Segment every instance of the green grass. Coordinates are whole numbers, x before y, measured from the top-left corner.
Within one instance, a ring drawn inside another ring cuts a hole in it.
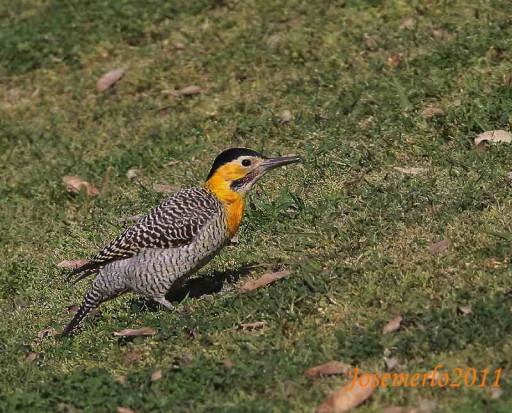
[[[473,137],[486,130],[512,128],[512,88],[507,80],[512,73],[512,21],[508,1],[256,1],[78,1],[4,0],[0,6],[0,247],[2,251],[0,269],[0,411],[111,412],[121,405],[139,412],[309,412],[347,378],[307,379],[303,370],[329,360],[340,360],[370,372],[386,372],[383,357],[398,357],[405,371],[425,373],[439,363],[451,368],[503,369],[502,396],[492,400],[485,388],[381,388],[359,411],[379,411],[391,405],[416,406],[423,400],[435,400],[439,412],[511,411],[512,403],[511,362],[512,300],[510,296],[512,223],[512,146],[502,144],[475,151]],[[124,228],[117,218],[145,212],[166,196],[151,189],[155,182],[183,188],[202,182],[216,153],[230,146],[245,146],[270,154],[300,154],[305,164],[272,173],[253,191],[238,246],[230,246],[191,281],[192,293],[178,292],[180,313],[167,313],[140,297],[126,296],[103,305],[99,314],[85,323],[82,333],[70,339],[37,338],[37,331],[51,326],[60,332],[70,318],[66,307],[81,302],[87,282],[72,288],[56,264],[62,260],[86,258]],[[99,198],[70,197],[61,183],[63,175],[76,174],[99,186],[108,167],[112,174],[109,190]],[[237,292],[240,281],[272,269],[293,269],[293,275],[265,289],[242,295]],[[95,91],[95,82],[103,73],[119,67],[129,67],[123,80],[104,94]],[[153,325],[159,332],[152,338],[121,339],[112,337],[112,331]],[[206,91],[197,97],[177,99],[161,92],[197,83]],[[382,327],[399,311],[404,316],[401,330],[383,336]],[[446,237],[454,241],[446,251],[433,255],[427,246]],[[430,105],[444,109],[445,116],[425,120],[421,111]],[[394,167],[423,167],[429,170],[420,175],[404,175]],[[239,324],[266,320],[266,326],[256,331],[240,330]],[[278,114],[286,108],[294,114],[292,122],[281,125]],[[125,176],[132,166],[143,170],[135,181]],[[164,378],[153,383],[149,376],[160,368]],[[32,364],[22,362],[30,351],[38,356]],[[472,312],[464,316],[456,308],[470,304]],[[399,28],[407,17],[415,20],[411,28]]]

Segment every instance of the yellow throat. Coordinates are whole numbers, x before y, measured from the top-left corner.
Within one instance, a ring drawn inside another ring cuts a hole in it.
[[[225,209],[226,213],[227,235],[232,238],[239,228],[243,217],[245,206],[245,195],[231,189],[231,182],[244,176],[246,172],[243,168],[235,164],[227,164],[218,168],[218,169],[205,184],[205,188],[212,192],[221,202]]]

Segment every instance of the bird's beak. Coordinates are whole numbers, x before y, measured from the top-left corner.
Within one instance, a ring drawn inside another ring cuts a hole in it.
[[[245,190],[248,190],[255,182],[269,171],[278,167],[294,163],[301,162],[301,158],[294,156],[287,157],[283,157],[269,158],[263,160],[252,170],[246,175],[238,180],[237,181],[238,185],[240,186],[248,185]]]
[[[289,164],[301,162],[301,158],[296,156],[290,156],[286,157],[279,157],[266,159],[260,163],[257,167],[259,174],[262,175],[269,171],[278,167],[284,166]]]

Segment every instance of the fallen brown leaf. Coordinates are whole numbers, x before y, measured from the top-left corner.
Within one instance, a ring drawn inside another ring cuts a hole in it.
[[[415,175],[420,174],[428,170],[426,168],[416,167],[394,167],[394,169],[405,174]]]
[[[493,130],[491,131],[487,131],[482,133],[477,136],[474,140],[475,145],[479,145],[483,142],[492,142],[494,143],[499,142],[503,142],[508,143],[512,142],[512,136],[510,132],[503,130]]]
[[[143,214],[139,214],[135,215],[126,217],[122,217],[117,220],[119,222],[123,222],[136,221],[143,217],[145,215]]]
[[[387,334],[391,332],[393,332],[399,329],[401,325],[402,319],[402,315],[398,315],[394,318],[383,327],[382,332],[383,334]]]
[[[445,30],[441,29],[434,29],[429,33],[431,38],[432,38],[436,40],[451,40],[453,37],[453,35],[449,32]]]
[[[188,96],[192,96],[200,94],[204,91],[203,90],[200,86],[195,85],[191,85],[178,90],[166,90],[162,91],[162,93],[171,95],[172,96],[177,97]]]
[[[267,285],[287,276],[291,274],[291,271],[279,271],[281,272],[269,273],[263,274],[260,278],[256,279],[247,280],[240,289],[240,292],[243,293],[250,291],[252,291]]]
[[[135,411],[129,408],[125,407],[117,407],[117,413],[135,413]]]
[[[115,381],[123,385],[126,384],[126,377],[123,375],[118,375],[114,377],[114,381]]]
[[[280,116],[280,121],[282,124],[289,123],[292,119],[292,114],[290,110],[284,110],[280,113],[279,118]]]
[[[24,362],[28,364],[33,362],[37,357],[37,354],[32,352],[26,355],[24,359]]]
[[[114,332],[113,335],[116,336],[151,336],[156,334],[156,329],[151,327],[143,327],[145,328],[133,329],[126,329],[122,330],[119,332]]]
[[[403,59],[403,54],[393,53],[389,55],[387,59],[388,64],[392,67],[396,67],[401,63]]]
[[[185,49],[185,44],[181,41],[176,41],[172,43],[172,47],[177,50],[181,50]]]
[[[497,387],[491,386],[493,387],[488,388],[488,394],[489,398],[494,400],[500,398],[503,393],[503,391],[501,387]]]
[[[432,253],[437,253],[441,252],[449,247],[452,243],[453,242],[449,239],[444,239],[429,246],[429,251]]]
[[[53,328],[49,327],[48,328],[38,331],[37,336],[37,337],[42,339],[50,336],[55,335],[55,331]]]
[[[436,117],[441,117],[445,116],[445,114],[444,110],[438,107],[425,107],[422,111],[422,117],[427,120]]]
[[[377,35],[370,35],[372,36],[365,35],[363,38],[364,44],[365,42],[366,47],[370,48],[374,48],[376,47],[383,41],[381,37]]]
[[[316,408],[315,413],[335,413],[348,411],[358,406],[368,399],[372,395],[376,388],[375,386],[370,383],[366,386],[361,385],[359,380],[353,384],[349,384],[353,387],[341,387],[336,390],[320,405]]]
[[[388,358],[389,357],[384,357],[384,361],[386,366],[388,370],[395,370],[398,366],[399,368],[399,361],[396,357],[392,357]]]
[[[142,170],[140,168],[136,167],[131,167],[126,173],[126,177],[129,179],[133,179],[141,174]]]
[[[416,19],[412,17],[408,17],[403,20],[402,21],[399,27],[401,29],[413,29],[416,25]]]
[[[163,371],[159,369],[152,373],[151,377],[151,381],[156,381],[161,380],[163,376],[162,372]]]
[[[268,37],[266,41],[266,45],[272,48],[273,47],[275,47],[282,42],[282,35],[278,34],[274,34]]]
[[[166,193],[173,192],[175,191],[175,187],[168,185],[155,183],[152,187],[154,191],[162,193]]]
[[[231,360],[226,358],[222,362],[226,368],[230,369],[234,367],[234,364]]]
[[[71,175],[67,175],[62,178],[62,181],[70,194],[75,195],[79,193],[83,186],[86,190],[87,195],[92,196],[97,196],[100,194],[100,190],[96,187],[92,185],[78,176]]]
[[[392,406],[385,408],[382,413],[420,413],[420,411],[417,407],[399,406]]]
[[[70,269],[72,270],[84,265],[88,263],[90,261],[86,260],[71,260],[69,261],[63,261],[57,264],[58,267],[66,269]]]
[[[103,92],[107,90],[116,83],[123,77],[126,70],[125,68],[118,68],[107,73],[102,76],[96,83],[96,87],[99,92]]]
[[[73,314],[77,312],[79,308],[79,306],[77,305],[70,305],[72,306],[68,306],[67,309],[68,312]]]
[[[100,192],[103,194],[107,192],[110,183],[111,177],[111,166],[108,166],[103,177],[103,179]]]
[[[309,377],[318,376],[326,376],[342,374],[347,374],[352,367],[345,363],[338,361],[331,361],[309,368],[305,371],[305,375]]]
[[[257,322],[241,324],[240,323],[240,328],[246,330],[252,330],[263,327],[263,326],[267,325],[267,322],[265,321],[259,321]]]
[[[471,306],[459,306],[458,309],[463,315],[471,314],[472,310]]]

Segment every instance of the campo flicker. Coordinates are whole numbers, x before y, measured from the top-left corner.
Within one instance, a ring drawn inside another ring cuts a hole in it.
[[[74,270],[70,276],[78,275],[75,282],[91,275],[96,275],[79,309],[62,334],[67,335],[75,329],[89,312],[104,302],[128,292],[133,292],[147,296],[169,309],[174,308],[165,296],[169,290],[202,267],[218,253],[237,232],[244,214],[246,195],[256,181],[272,169],[301,161],[297,156],[268,158],[255,151],[244,148],[231,148],[217,156],[203,186],[184,189],[170,197],[122,233],[100,251],[86,264]]]

